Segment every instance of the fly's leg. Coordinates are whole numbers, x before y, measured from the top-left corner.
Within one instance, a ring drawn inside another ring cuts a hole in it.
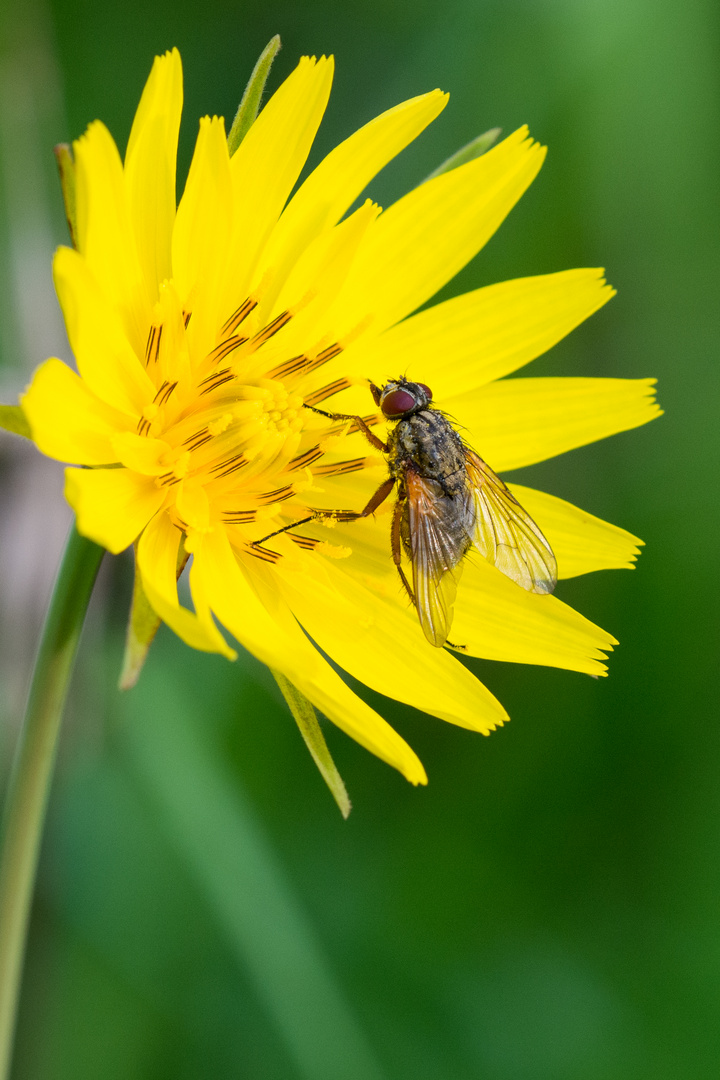
[[[316,509],[311,515],[283,527],[254,542],[252,546],[262,545],[269,539],[307,523],[325,518],[330,518],[342,522],[350,522],[370,516],[387,499],[391,492],[395,482],[390,476],[376,491],[362,511],[344,511]]]
[[[394,509],[391,530],[391,546],[393,562],[397,570],[403,585],[413,605],[417,606],[415,596],[402,567],[402,553],[401,530],[402,518],[407,504],[406,500],[399,498]]]
[[[389,496],[395,484],[395,479],[389,476],[380,486],[373,495],[364,509],[355,516],[358,518],[366,518],[375,512]]]
[[[304,407],[317,414],[334,421],[350,421],[354,422],[372,446],[376,449],[384,453],[388,453],[389,447],[375,435],[371,431],[366,423],[360,416],[348,414],[331,413],[304,403]]]

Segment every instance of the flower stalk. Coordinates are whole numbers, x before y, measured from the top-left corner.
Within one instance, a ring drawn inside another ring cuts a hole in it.
[[[103,548],[80,535],[73,524],[64,554],[50,604],[34,669],[26,711],[19,737],[6,802],[0,851],[0,1080],[6,1080],[9,1072],[27,929],[43,826],[63,710],[87,607],[103,554]]]

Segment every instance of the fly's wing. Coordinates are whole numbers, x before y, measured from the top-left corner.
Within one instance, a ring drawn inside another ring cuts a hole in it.
[[[469,485],[467,498],[468,520],[468,531],[475,546],[486,559],[527,591],[541,594],[552,593],[557,580],[557,564],[550,545],[536,524],[514,497],[506,486],[480,457],[465,447],[466,466]]]
[[[433,646],[441,647],[445,644],[451,625],[461,560],[469,545],[467,534],[462,526],[463,508],[461,503],[446,496],[439,484],[421,477],[409,470],[406,474],[407,505],[406,509],[413,576],[413,588],[418,616],[426,637]]]

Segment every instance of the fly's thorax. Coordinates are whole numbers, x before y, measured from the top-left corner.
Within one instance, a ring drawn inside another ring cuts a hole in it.
[[[442,413],[434,409],[427,409],[398,421],[390,433],[388,457],[391,476],[399,477],[410,464],[421,477],[438,481],[447,495],[455,495],[465,490],[465,461],[462,441],[450,423]]]

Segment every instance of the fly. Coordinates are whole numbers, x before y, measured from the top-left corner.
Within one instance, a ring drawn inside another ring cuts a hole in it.
[[[447,642],[462,561],[474,546],[485,559],[527,591],[540,594],[552,593],[557,581],[557,567],[553,552],[543,533],[491,468],[464,442],[450,420],[432,404],[432,391],[424,384],[400,378],[378,387],[371,383],[370,390],[385,419],[392,423],[386,443],[376,436],[361,417],[327,412],[307,405],[313,411],[332,420],[353,421],[370,443],[386,456],[389,474],[361,512],[342,511],[331,514],[338,520],[351,521],[370,516],[397,489],[391,528],[392,557],[402,583],[416,610],[427,641],[439,648]],[[329,516],[330,511],[315,511],[310,517],[269,535],[257,544],[304,522]],[[403,552],[411,565],[411,581],[403,568]]]

